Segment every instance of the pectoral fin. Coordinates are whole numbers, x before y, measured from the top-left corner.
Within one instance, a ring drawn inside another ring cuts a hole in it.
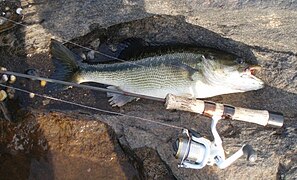
[[[189,77],[189,80],[194,81],[193,77],[192,77],[195,73],[199,71],[198,69],[192,68],[193,67],[186,65],[188,64],[180,63],[172,63],[172,66],[181,70],[184,71],[188,79]]]
[[[123,106],[128,103],[138,98],[133,97],[120,94],[113,93],[109,93],[108,91],[107,96],[108,97],[112,97],[109,100],[110,105],[114,107],[114,106],[118,106],[119,107]],[[120,89],[114,86],[109,86],[106,88],[110,89],[120,91]]]

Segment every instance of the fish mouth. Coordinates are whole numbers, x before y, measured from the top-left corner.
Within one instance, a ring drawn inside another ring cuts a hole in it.
[[[261,67],[260,65],[253,65],[251,66],[250,66],[245,69],[245,73],[251,75],[255,76],[259,71],[260,73]]]
[[[260,89],[264,87],[265,84],[264,83],[262,80],[255,76],[259,71],[260,73],[261,67],[262,66],[256,65],[252,65],[248,67],[247,67],[242,74],[242,77],[245,78],[246,82],[251,86],[252,90]]]
[[[245,68],[244,73],[249,75],[253,75],[253,76],[257,74],[259,71],[260,73],[261,67],[260,65],[250,65],[252,66],[247,66],[249,67]]]

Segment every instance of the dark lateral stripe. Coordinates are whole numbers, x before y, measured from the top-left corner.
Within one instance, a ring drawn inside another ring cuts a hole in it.
[[[203,113],[203,115],[210,117],[212,117],[216,109],[216,104],[211,102],[205,102],[205,107]]]
[[[232,118],[235,113],[235,108],[231,106],[225,105],[224,106],[224,111],[223,116],[226,118]]]

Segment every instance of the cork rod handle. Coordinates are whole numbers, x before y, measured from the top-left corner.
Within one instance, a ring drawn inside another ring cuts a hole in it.
[[[197,99],[192,99],[176,96],[171,94],[167,94],[166,101],[165,105],[166,109],[173,109],[201,114],[208,117],[219,116],[223,119],[229,119],[243,121],[247,122],[254,123],[264,126],[281,127],[283,126],[284,116],[280,113],[272,112],[265,110],[257,110],[245,108],[235,107],[218,103],[210,102]]]

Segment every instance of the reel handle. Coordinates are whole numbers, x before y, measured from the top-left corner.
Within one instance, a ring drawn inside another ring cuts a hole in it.
[[[223,119],[230,119],[254,123],[264,126],[278,127],[279,128],[283,126],[284,116],[280,113],[272,112],[265,110],[257,110],[245,108],[235,107],[223,104],[206,101],[201,100],[197,99],[192,99],[176,96],[169,93],[166,97],[166,101],[165,105],[166,109],[173,109],[191,112],[201,114],[208,117],[219,116]]]

